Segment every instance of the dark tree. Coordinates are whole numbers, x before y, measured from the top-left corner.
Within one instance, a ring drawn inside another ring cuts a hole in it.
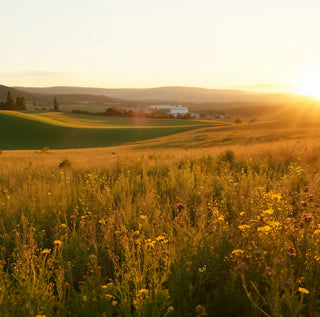
[[[10,90],[9,92],[8,90],[7,97],[5,103],[5,105],[6,109],[10,110],[14,110],[15,108],[15,103]]]
[[[56,97],[54,97],[54,107],[53,111],[55,112],[59,112],[60,111],[59,107],[59,103],[57,101]]]
[[[19,97],[19,95],[16,99],[16,107],[14,107],[18,110],[26,110],[26,106],[25,99],[24,97]]]

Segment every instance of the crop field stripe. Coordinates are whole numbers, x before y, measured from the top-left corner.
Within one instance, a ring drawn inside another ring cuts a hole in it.
[[[138,127],[126,126],[114,128],[90,128],[61,126],[52,124],[38,120],[31,120],[25,115],[6,113],[8,112],[0,112],[0,150],[31,149],[40,149],[44,147],[49,147],[55,149],[105,147],[119,145],[128,143],[156,138],[190,130],[205,126],[206,125],[190,125],[157,127],[147,126],[142,128]]]

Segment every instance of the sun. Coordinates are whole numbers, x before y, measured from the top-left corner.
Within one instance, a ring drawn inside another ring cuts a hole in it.
[[[295,92],[299,94],[316,97],[316,98],[320,98],[320,63],[314,65],[308,69],[305,73],[301,75],[295,86]]]

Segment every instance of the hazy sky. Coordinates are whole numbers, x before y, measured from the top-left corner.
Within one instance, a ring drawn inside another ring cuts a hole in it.
[[[0,0],[0,84],[10,85],[37,86],[71,85],[105,87],[151,87],[175,85],[196,86],[211,88],[224,88],[271,87],[284,89],[294,85],[300,76],[316,63],[320,62],[320,0],[98,0]]]

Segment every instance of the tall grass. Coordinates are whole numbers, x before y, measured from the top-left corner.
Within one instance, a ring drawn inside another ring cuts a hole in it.
[[[320,275],[320,231],[319,200],[320,176],[316,150],[309,155],[298,155],[293,151],[277,151],[249,156],[228,150],[219,154],[187,155],[182,156],[161,152],[151,154],[113,157],[97,167],[77,167],[76,156],[69,155],[70,165],[59,168],[59,164],[41,164],[43,156],[50,159],[50,153],[27,154],[34,160],[32,164],[25,163],[18,153],[7,161],[5,152],[0,156],[0,316],[259,316],[308,316],[320,314]]]

